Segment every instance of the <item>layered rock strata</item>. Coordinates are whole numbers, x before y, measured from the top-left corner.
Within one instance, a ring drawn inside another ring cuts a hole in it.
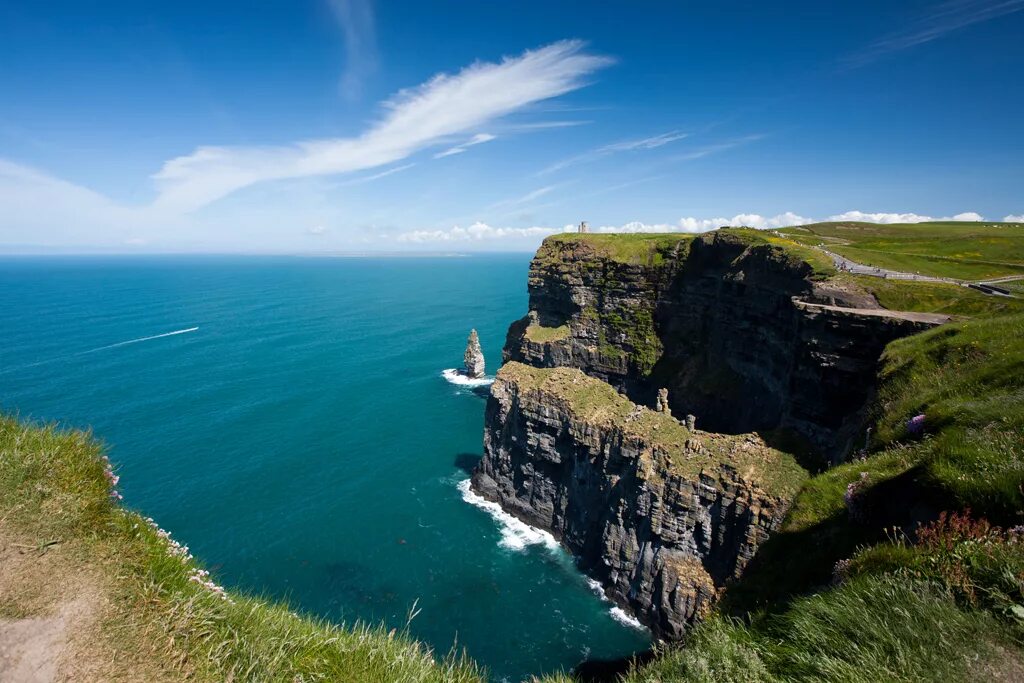
[[[792,497],[806,474],[790,456],[770,448],[756,435],[733,436],[688,430],[671,416],[636,405],[603,382],[570,368],[538,369],[510,361],[498,372],[486,409],[485,456],[473,476],[474,489],[529,524],[550,530],[573,555],[584,572],[601,582],[609,598],[628,609],[662,638],[679,638],[689,623],[710,608],[725,585],[740,574],[758,546],[781,522]]]

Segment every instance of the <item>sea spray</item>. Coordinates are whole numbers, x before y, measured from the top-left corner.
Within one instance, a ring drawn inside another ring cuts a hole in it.
[[[641,622],[620,607],[612,603],[609,612],[613,619],[622,624],[643,632],[649,631]],[[601,600],[607,603],[611,603],[611,601],[607,596],[602,585],[597,580],[586,577],[587,584],[593,592],[601,598]]]
[[[499,524],[501,535],[500,546],[513,551],[523,551],[528,545],[541,545],[551,550],[558,550],[560,546],[554,536],[548,532],[538,528],[530,526],[502,509],[499,504],[489,501],[472,491],[471,486],[471,480],[465,478],[456,485],[466,502],[485,511]]]
[[[459,386],[472,387],[478,387],[490,385],[494,382],[494,377],[488,377],[472,378],[466,375],[459,370],[455,369],[446,369],[440,374],[444,379],[451,383]]]

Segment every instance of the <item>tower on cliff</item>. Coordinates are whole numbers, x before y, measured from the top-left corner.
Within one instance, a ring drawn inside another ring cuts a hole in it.
[[[578,229],[579,233],[589,233],[589,227],[587,222],[586,221],[582,221],[579,225]]]

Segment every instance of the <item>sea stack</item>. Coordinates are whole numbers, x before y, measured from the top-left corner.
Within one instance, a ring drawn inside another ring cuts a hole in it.
[[[468,338],[464,358],[464,374],[471,378],[480,378],[484,376],[485,368],[485,362],[478,336],[477,330],[472,329]]]

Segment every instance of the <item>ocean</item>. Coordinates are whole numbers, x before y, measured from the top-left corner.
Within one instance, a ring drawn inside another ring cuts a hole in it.
[[[421,258],[161,256],[143,257],[8,257],[0,259],[0,410],[29,419],[92,429],[117,467],[126,505],[156,519],[211,569],[217,581],[231,588],[285,600],[303,611],[339,622],[366,621],[402,628],[414,603],[419,610],[410,632],[442,655],[456,645],[489,669],[494,680],[518,681],[529,675],[571,668],[582,660],[618,658],[649,647],[651,637],[604,601],[549,535],[524,525],[471,494],[467,473],[481,453],[486,388],[453,383],[441,374],[460,365],[469,329],[478,329],[490,373],[497,369],[508,324],[526,313],[528,254]]]

